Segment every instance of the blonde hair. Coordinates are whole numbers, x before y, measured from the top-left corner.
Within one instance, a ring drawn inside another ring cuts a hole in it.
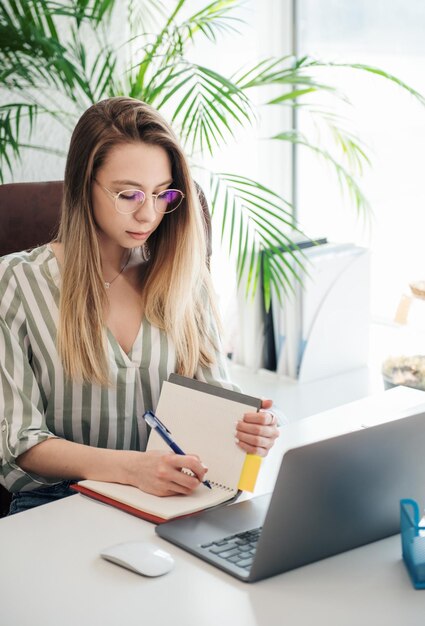
[[[105,314],[107,303],[96,227],[91,198],[91,188],[98,170],[105,161],[110,150],[117,145],[138,141],[163,147],[167,151],[172,167],[173,185],[186,195],[179,209],[165,217],[147,242],[149,259],[143,268],[141,296],[146,320],[168,333],[176,346],[176,372],[189,376],[194,375],[198,365],[208,366],[214,362],[215,341],[211,329],[210,310],[218,323],[206,261],[207,251],[204,220],[198,197],[185,156],[174,133],[157,111],[148,105],[132,98],[117,97],[104,100],[92,106],[82,115],[72,135],[65,171],[63,207],[58,239],[63,244],[64,254],[59,314],[58,348],[65,372],[70,378],[103,385],[108,385],[109,373],[106,347]]]

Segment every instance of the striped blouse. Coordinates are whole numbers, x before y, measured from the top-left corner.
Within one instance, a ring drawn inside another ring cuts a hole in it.
[[[12,254],[0,259],[0,456],[1,463],[0,482],[13,492],[34,489],[44,484],[51,484],[57,481],[23,471],[16,463],[16,458],[33,446],[51,437],[59,437],[75,442],[110,449],[145,450],[147,440],[145,422],[136,418],[146,410],[156,408],[162,383],[175,369],[175,349],[169,337],[144,319],[130,352],[126,354],[109,330],[107,336],[111,386],[107,387],[91,384],[75,382],[65,377],[56,346],[56,340],[59,311],[60,270],[55,255],[48,244],[27,252]],[[218,353],[215,366],[209,368],[199,367],[195,378],[222,386],[234,387],[229,381],[224,357]],[[216,328],[211,328],[217,339]]]

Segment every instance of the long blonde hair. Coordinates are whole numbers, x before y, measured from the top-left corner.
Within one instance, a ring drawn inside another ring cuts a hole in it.
[[[63,207],[58,239],[63,244],[64,252],[59,317],[58,348],[65,372],[70,378],[103,385],[108,385],[109,372],[106,348],[105,315],[107,304],[96,226],[93,214],[91,190],[97,171],[103,164],[110,150],[117,145],[138,141],[163,147],[167,152],[172,166],[173,186],[184,192],[185,198],[178,210],[166,216],[148,240],[149,261],[143,266],[141,295],[145,317],[148,321],[166,332],[174,342],[176,353],[176,371],[184,375],[193,376],[198,365],[208,366],[214,362],[215,340],[210,329],[210,310],[217,321],[210,278],[206,263],[207,251],[204,220],[198,197],[185,156],[174,133],[157,111],[147,104],[131,98],[118,97],[104,100],[92,106],[82,115],[73,132],[65,170]]]

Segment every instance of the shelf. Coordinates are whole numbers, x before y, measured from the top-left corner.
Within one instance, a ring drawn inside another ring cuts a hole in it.
[[[368,366],[342,373],[337,376],[325,378],[302,384],[295,380],[280,376],[267,370],[255,370],[229,362],[230,377],[245,392],[273,399],[278,410],[291,422],[359,399],[383,390],[384,386],[381,371],[382,364],[387,356],[414,352],[425,354],[425,330],[412,326],[377,322],[370,325],[370,354]]]

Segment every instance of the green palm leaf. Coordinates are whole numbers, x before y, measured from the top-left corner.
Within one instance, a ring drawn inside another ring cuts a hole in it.
[[[19,80],[24,80],[29,85],[36,85],[40,78],[52,86],[64,88],[68,96],[72,97],[77,72],[71,61],[66,57],[66,50],[59,40],[53,17],[49,10],[49,4],[44,0],[8,0],[0,5],[0,35],[2,43],[0,49],[1,83],[4,76],[17,76],[13,86],[19,87]]]
[[[239,3],[235,0],[215,0],[182,21],[178,21],[179,15],[185,4],[186,0],[178,0],[177,4],[166,18],[163,26],[152,42],[146,34],[142,34],[142,39],[145,39],[144,55],[139,64],[137,73],[130,82],[130,92],[133,97],[139,97],[146,92],[146,81],[164,67],[177,62],[184,57],[188,43],[193,43],[196,34],[199,33],[208,39],[215,41],[218,34],[227,31],[236,31],[235,24],[240,23],[239,19],[229,14]]]
[[[99,51],[92,61],[89,56],[82,40],[80,31],[77,27],[73,27],[71,35],[71,41],[68,49],[78,70],[78,76],[76,81],[80,92],[74,91],[74,98],[76,99],[82,96],[83,100],[80,105],[81,109],[88,103],[92,103],[96,102],[106,95],[111,95],[115,90],[115,86],[114,82],[116,63],[117,63],[116,54],[109,46],[101,46],[99,43]]]
[[[18,159],[22,147],[35,147],[18,139],[20,132],[19,122],[22,118],[29,121],[28,135],[39,114],[53,115],[58,121],[67,125],[66,119],[70,112],[76,115],[91,103],[113,89],[116,59],[110,48],[99,46],[99,50],[93,61],[88,62],[89,55],[79,33],[83,22],[89,22],[95,27],[101,22],[106,23],[115,0],[70,0],[66,2],[51,2],[47,0],[6,0],[0,4],[0,90],[7,92],[8,99],[15,94],[19,94],[19,102],[1,110],[0,180],[4,180],[4,166],[10,171],[11,155]],[[60,35],[60,24],[63,19],[70,20],[70,39],[64,40]],[[63,103],[63,95],[73,106],[51,108],[55,99],[55,93]],[[44,148],[49,151],[56,149],[48,147]]]
[[[388,80],[408,93],[418,100],[420,104],[425,105],[425,96],[394,75],[382,69],[365,64],[355,63],[334,63],[332,62],[324,63],[320,61],[311,61],[311,67],[322,67],[327,68],[331,67],[340,68],[353,69],[372,74]]]
[[[115,0],[74,0],[68,3],[51,1],[44,4],[48,6],[51,15],[68,17],[74,19],[78,28],[85,21],[97,26],[107,17],[109,18],[115,4]],[[48,16],[47,11],[44,15]]]
[[[305,269],[303,253],[293,241],[294,232],[300,238],[307,238],[299,228],[294,227],[291,206],[280,196],[260,183],[239,175],[212,172],[210,180],[213,216],[218,216],[222,224],[222,241],[227,247],[229,252],[235,259],[238,283],[245,281],[247,295],[254,295],[261,279],[264,291],[264,303],[267,311],[270,306],[271,283],[290,286],[289,276],[300,281],[296,268],[300,271]],[[265,253],[268,261],[263,265],[262,258]]]
[[[253,122],[254,116],[252,105],[246,94],[224,76],[205,67],[181,59],[173,66],[163,66],[154,74],[139,97],[160,109],[172,103],[174,111],[171,120],[179,126],[181,139],[191,154],[199,148],[212,153],[214,148],[223,145],[229,137],[233,136],[235,127]]]
[[[286,100],[294,100],[299,97],[309,93],[326,91],[343,98],[343,94],[338,94],[337,90],[332,86],[319,82],[311,75],[304,72],[312,66],[305,56],[301,59],[297,59],[291,55],[278,58],[265,59],[248,70],[241,70],[232,78],[237,86],[244,90],[273,85],[288,87],[288,91],[269,101],[268,104],[278,104],[282,103]]]
[[[288,141],[292,143],[306,148],[322,158],[326,162],[331,165],[336,176],[342,192],[346,189],[354,205],[358,215],[365,219],[369,217],[371,213],[371,208],[369,203],[357,181],[353,174],[334,156],[327,150],[308,141],[302,134],[293,131],[279,133],[271,138],[283,141]],[[348,151],[352,158],[361,164],[360,155],[364,153],[361,148],[353,141],[341,134],[339,141],[341,141],[345,150]]]
[[[232,12],[239,2],[232,0],[214,0],[189,17],[179,24],[175,24],[170,33],[170,41],[169,48],[173,43],[181,46],[181,52],[184,48],[186,42],[192,41],[199,32],[212,42],[216,42],[218,34],[227,33],[237,33],[242,20],[232,15]]]
[[[20,145],[17,139],[20,134],[20,127],[22,118],[25,117],[29,120],[29,132],[31,132],[36,112],[36,106],[19,102],[0,106],[0,162],[4,161],[9,171],[13,171],[12,157],[19,158],[20,154]],[[4,176],[2,168],[0,168],[0,182],[4,183]]]

